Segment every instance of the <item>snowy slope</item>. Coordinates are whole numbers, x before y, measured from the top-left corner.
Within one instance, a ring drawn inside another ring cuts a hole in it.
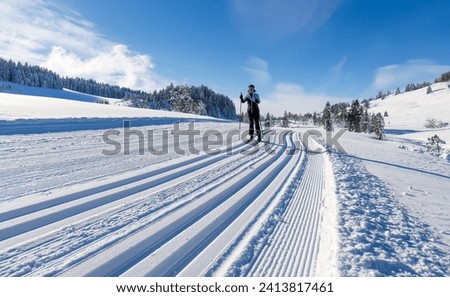
[[[179,121],[215,121],[219,122],[224,120],[199,115],[128,107],[118,100],[89,95],[66,90],[55,90],[25,86],[9,83],[0,82],[0,127],[1,125],[0,135],[5,135],[56,132],[61,132],[85,130],[119,128],[124,126],[123,120],[131,120],[131,126],[170,124]],[[97,100],[112,102],[110,104],[98,104]]]
[[[390,115],[385,119],[387,129],[423,130],[425,122],[428,118],[433,118],[450,123],[450,93],[449,82],[446,83],[438,83],[431,85],[432,93],[427,94],[427,88],[423,88],[413,91],[389,96],[384,99],[380,99],[371,101],[370,108],[370,112],[378,113],[379,112],[383,114],[386,112]]]
[[[22,85],[15,83],[10,82],[0,81],[0,93],[4,93],[24,95],[33,96],[45,97],[49,97],[59,99],[66,99],[85,102],[89,102],[94,103],[98,101],[105,100],[109,102],[110,104],[119,103],[121,100],[102,97],[78,92],[66,89],[60,90],[50,89],[39,87],[35,87]]]
[[[156,117],[160,118],[164,117],[179,118],[205,118],[205,117],[189,114],[173,112],[169,113],[165,111],[144,109],[113,105],[90,103],[92,102],[83,102],[67,99],[59,99],[48,97],[44,97],[25,95],[10,94],[0,93],[0,120],[33,119],[53,119],[76,118],[110,118],[127,117],[131,118],[146,117]]]
[[[148,117],[161,118],[165,117],[176,118],[207,119],[211,120],[214,118],[184,113],[135,108],[120,105],[120,100],[90,95],[68,90],[56,90],[25,86],[11,83],[0,82],[0,120],[33,119],[52,119],[75,118],[103,118],[126,117],[131,118]],[[108,104],[94,104],[99,100],[105,100],[112,103]]]
[[[431,85],[432,92],[427,95],[427,88],[424,88],[409,92],[396,95],[391,95],[383,99],[371,101],[369,112],[380,113],[384,115],[386,111],[389,116],[384,118],[386,126],[387,133],[390,134],[400,135],[408,143],[415,141],[422,143],[426,143],[428,138],[437,135],[442,139],[447,140],[446,149],[450,150],[450,127],[434,129],[429,129],[425,127],[426,119],[436,119],[450,124],[450,82],[444,83],[436,83]],[[410,144],[411,150],[413,145]]]

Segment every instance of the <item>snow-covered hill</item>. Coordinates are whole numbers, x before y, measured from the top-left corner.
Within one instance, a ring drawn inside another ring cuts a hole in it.
[[[85,102],[89,102],[93,103],[103,101],[108,101],[108,103],[113,104],[120,103],[121,100],[86,94],[66,89],[60,90],[44,88],[40,87],[36,87],[21,85],[16,83],[0,81],[0,93],[4,93],[24,95],[33,96],[43,97],[47,97],[59,99],[66,99]]]
[[[122,127],[124,118],[132,120],[132,125],[137,126],[173,123],[179,121],[224,121],[219,119],[191,114],[129,107],[120,100],[95,96],[67,90],[56,90],[26,86],[5,82],[0,82],[0,122],[1,128],[0,135],[54,132],[115,128]]]
[[[432,92],[428,94],[427,87],[412,91],[395,95],[390,95],[383,99],[371,101],[369,112],[380,113],[383,115],[387,113],[385,120],[386,129],[388,134],[398,135],[405,139],[406,143],[411,142],[407,140],[415,140],[425,144],[428,138],[437,135],[442,139],[446,141],[445,149],[450,150],[450,82],[444,83],[436,83],[431,85]],[[431,129],[424,127],[428,119],[434,119],[443,123],[449,123],[447,127]]]
[[[392,95],[388,96],[384,99],[380,99],[371,101],[370,108],[370,112],[383,113],[387,112],[389,116],[385,118],[386,126],[387,129],[420,130],[424,130],[426,120],[432,118],[450,123],[450,91],[449,82],[444,83],[438,83],[431,85],[432,92],[427,95],[427,87],[416,90],[396,95]]]
[[[139,118],[139,117],[204,119],[213,120],[213,118],[199,115],[176,112],[170,112],[159,110],[144,109],[128,107],[125,103],[120,100],[81,93],[65,89],[63,90],[57,90],[27,86],[6,82],[0,82],[0,120],[33,119],[53,119],[76,118],[111,118],[118,117]]]

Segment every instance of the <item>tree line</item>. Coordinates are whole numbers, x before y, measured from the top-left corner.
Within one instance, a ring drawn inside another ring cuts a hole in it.
[[[332,105],[328,102],[326,104],[319,123],[323,125],[326,131],[333,131],[335,123],[345,127],[349,131],[359,133],[367,133],[374,134],[376,138],[381,140],[385,137],[384,132],[385,125],[384,118],[388,116],[387,112],[383,115],[380,113],[368,113],[369,105],[369,101],[365,100],[361,103],[357,100],[353,100],[351,105],[340,103]]]
[[[227,119],[236,119],[237,117],[235,106],[228,96],[216,93],[204,85],[198,87],[185,85],[175,86],[172,84],[163,89],[152,93],[126,93],[124,100],[129,101],[133,107],[147,108],[174,111],[204,115]]]
[[[135,107],[167,110],[206,115],[219,118],[232,119],[236,119],[236,112],[234,104],[227,96],[217,93],[205,86],[196,87],[194,86],[177,86],[169,85],[165,89],[151,93],[99,82],[91,79],[63,77],[54,72],[43,67],[30,65],[27,63],[16,62],[0,58],[0,81],[10,82],[28,86],[61,90],[64,88],[92,95],[124,100],[129,102],[131,106]]]

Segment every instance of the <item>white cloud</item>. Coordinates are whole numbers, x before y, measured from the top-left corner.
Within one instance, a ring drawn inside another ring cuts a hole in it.
[[[266,60],[256,57],[252,57],[247,60],[246,66],[242,68],[249,73],[252,77],[254,83],[257,84],[262,83],[266,83],[270,82],[271,78],[271,77],[268,70],[268,63]]]
[[[402,64],[396,64],[384,66],[379,68],[375,71],[374,78],[371,88],[371,92],[376,92],[380,90],[386,91],[389,90],[395,90],[397,87],[404,88],[407,83],[417,83],[426,81],[433,82],[435,78],[446,72],[450,69],[450,65],[442,65],[436,64],[432,61],[423,59],[421,60],[410,60]]]
[[[332,67],[331,67],[329,71],[332,77],[332,79],[337,79],[342,75],[343,69],[347,61],[347,56],[344,56],[337,64]]]
[[[94,24],[82,18],[78,13],[46,0],[15,0],[3,2],[0,11],[0,56],[7,59],[37,64],[50,69],[64,76],[81,76],[85,78],[91,78],[103,82],[138,89],[150,91],[164,87],[168,81],[158,76],[154,71],[154,65],[150,56],[131,52],[126,45],[116,43],[109,40],[96,31]]]
[[[281,1],[277,0],[232,0],[232,6],[239,24],[249,33],[256,33],[261,36],[275,39],[298,32],[304,29],[313,30],[318,28],[330,18],[342,0],[285,0]]]
[[[294,113],[303,114],[316,111],[319,112],[323,110],[327,101],[334,102],[340,101],[337,99],[324,94],[315,94],[307,93],[301,85],[289,83],[277,83],[273,92],[266,95],[260,94],[260,95],[263,100],[260,106],[262,115],[264,115],[268,112],[275,115],[280,116],[286,111]]]
[[[47,59],[42,65],[47,68],[51,69],[63,76],[69,76],[88,77],[98,81],[143,90],[151,91],[162,87],[161,82],[164,82],[164,86],[169,84],[152,72],[154,67],[149,56],[131,53],[125,45],[117,44],[108,49],[98,53],[98,54],[88,58],[82,59],[77,55],[72,52],[68,52],[64,47],[53,47]]]

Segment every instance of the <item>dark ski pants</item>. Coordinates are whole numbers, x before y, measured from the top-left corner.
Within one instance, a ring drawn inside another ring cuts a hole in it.
[[[256,131],[256,135],[260,140],[261,136],[260,120],[260,116],[259,113],[254,113],[248,112],[249,120],[249,134],[251,138],[255,133],[255,129]]]

